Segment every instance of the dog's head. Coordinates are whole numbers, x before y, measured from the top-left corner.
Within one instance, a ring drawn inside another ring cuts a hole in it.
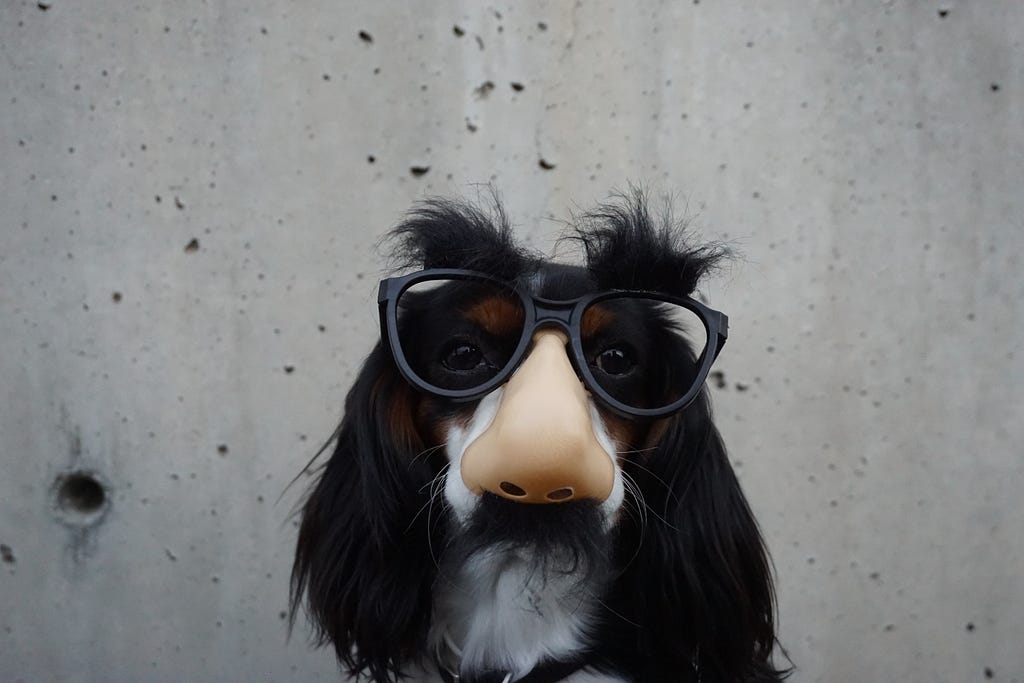
[[[380,283],[381,343],[372,351],[348,396],[334,451],[305,503],[292,580],[292,614],[305,598],[320,643],[331,642],[347,670],[385,681],[433,657],[453,638],[461,644],[462,670],[501,668],[523,673],[544,657],[586,656],[596,667],[629,672],[639,680],[687,680],[697,659],[704,680],[770,680],[774,637],[772,584],[762,541],[716,432],[702,385],[727,336],[726,316],[691,298],[699,280],[723,256],[719,249],[690,245],[670,219],[652,220],[641,194],[582,216],[575,237],[584,246],[585,266],[552,263],[518,246],[499,207],[490,215],[471,206],[436,200],[423,203],[392,233],[399,261],[422,270]],[[540,619],[535,623],[505,615],[481,622],[480,611],[499,612],[519,600]],[[547,642],[530,645],[515,632],[542,624]],[[537,603],[545,598],[569,616],[554,618]]]

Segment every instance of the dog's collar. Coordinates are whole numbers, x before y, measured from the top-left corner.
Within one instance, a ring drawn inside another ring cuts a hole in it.
[[[436,664],[444,683],[512,683],[512,672],[496,671],[486,671],[466,678],[459,675],[457,662],[461,657],[461,652],[445,633],[438,645],[436,656]],[[516,679],[515,683],[556,683],[563,680],[588,664],[589,657],[584,654],[565,660],[548,660],[536,666],[522,678]]]
[[[587,661],[583,658],[569,660],[547,661],[537,666],[522,678],[516,679],[515,683],[558,683],[585,666]],[[456,673],[452,672],[439,662],[438,667],[442,680],[446,683],[512,683],[512,672],[490,671],[481,673],[472,677],[461,677]]]
[[[436,664],[441,676],[443,683],[512,683],[512,673],[497,671],[484,672],[464,679],[446,663],[458,658],[458,649],[445,633],[437,652]],[[518,679],[513,683],[558,683],[588,665],[589,656],[581,655],[569,660],[547,661],[534,668],[523,678]],[[700,652],[698,646],[690,661],[696,683],[702,683],[703,678],[700,666]],[[442,656],[442,646],[447,651],[448,659]]]

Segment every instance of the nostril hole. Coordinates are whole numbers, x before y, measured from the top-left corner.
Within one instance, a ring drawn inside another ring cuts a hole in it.
[[[502,491],[511,496],[518,497],[522,497],[526,495],[526,491],[520,487],[507,481],[502,481],[499,485]]]
[[[549,492],[546,497],[550,500],[556,501],[570,499],[574,494],[572,487],[563,487]]]

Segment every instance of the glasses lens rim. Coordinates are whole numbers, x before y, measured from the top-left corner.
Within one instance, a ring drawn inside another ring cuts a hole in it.
[[[657,292],[620,290],[602,293],[581,302],[572,321],[572,345],[581,377],[589,390],[610,409],[619,414],[631,417],[652,418],[668,416],[689,406],[701,392],[716,356],[718,346],[718,326],[712,310],[692,299],[677,297]],[[651,300],[676,305],[686,309],[695,315],[703,327],[706,335],[705,347],[698,357],[697,368],[692,385],[677,399],[663,406],[648,408],[635,407],[619,400],[603,387],[590,368],[583,345],[581,324],[584,316],[589,309],[596,304],[618,298]]]
[[[481,398],[505,383],[524,358],[532,334],[537,328],[535,301],[509,282],[480,272],[457,269],[430,269],[382,280],[378,300],[380,311],[382,340],[386,343],[400,373],[410,384],[424,392],[456,402],[467,402]],[[681,297],[650,291],[610,290],[591,295],[576,302],[569,323],[571,359],[586,387],[597,400],[614,413],[627,418],[664,418],[682,410],[694,402],[704,389],[711,368],[725,343],[728,329],[728,316],[689,297]],[[410,287],[433,280],[476,280],[512,292],[521,303],[525,314],[520,338],[505,367],[488,381],[474,388],[458,390],[445,389],[428,382],[414,371],[406,358],[399,339],[397,305],[400,298]],[[659,408],[634,408],[617,400],[598,383],[585,360],[580,329],[581,317],[589,307],[598,302],[617,297],[632,297],[672,303],[688,309],[699,318],[707,334],[705,350],[692,385],[686,393],[674,402]]]
[[[415,273],[402,279],[394,285],[387,302],[385,314],[385,324],[392,354],[402,375],[415,386],[433,395],[456,401],[467,401],[482,397],[505,382],[518,364],[526,349],[528,340],[527,330],[532,326],[533,310],[528,301],[519,290],[510,283],[478,273],[462,271],[437,270],[432,272]],[[463,389],[451,389],[434,384],[418,373],[410,362],[403,346],[398,323],[399,302],[404,295],[417,285],[433,281],[476,281],[506,292],[518,301],[523,311],[523,322],[513,350],[504,366],[491,378],[479,385]]]

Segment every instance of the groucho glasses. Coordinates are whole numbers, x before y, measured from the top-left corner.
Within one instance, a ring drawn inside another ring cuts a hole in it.
[[[567,354],[573,368],[592,396],[616,413],[629,417],[660,418],[685,408],[697,397],[717,356],[727,340],[728,317],[692,299],[648,291],[609,290],[592,293],[569,300],[554,300],[529,295],[515,285],[476,272],[456,269],[430,269],[403,276],[381,280],[378,299],[382,338],[404,378],[421,391],[455,401],[478,400],[508,380],[527,355],[535,331],[550,326],[561,330],[568,335]]]

